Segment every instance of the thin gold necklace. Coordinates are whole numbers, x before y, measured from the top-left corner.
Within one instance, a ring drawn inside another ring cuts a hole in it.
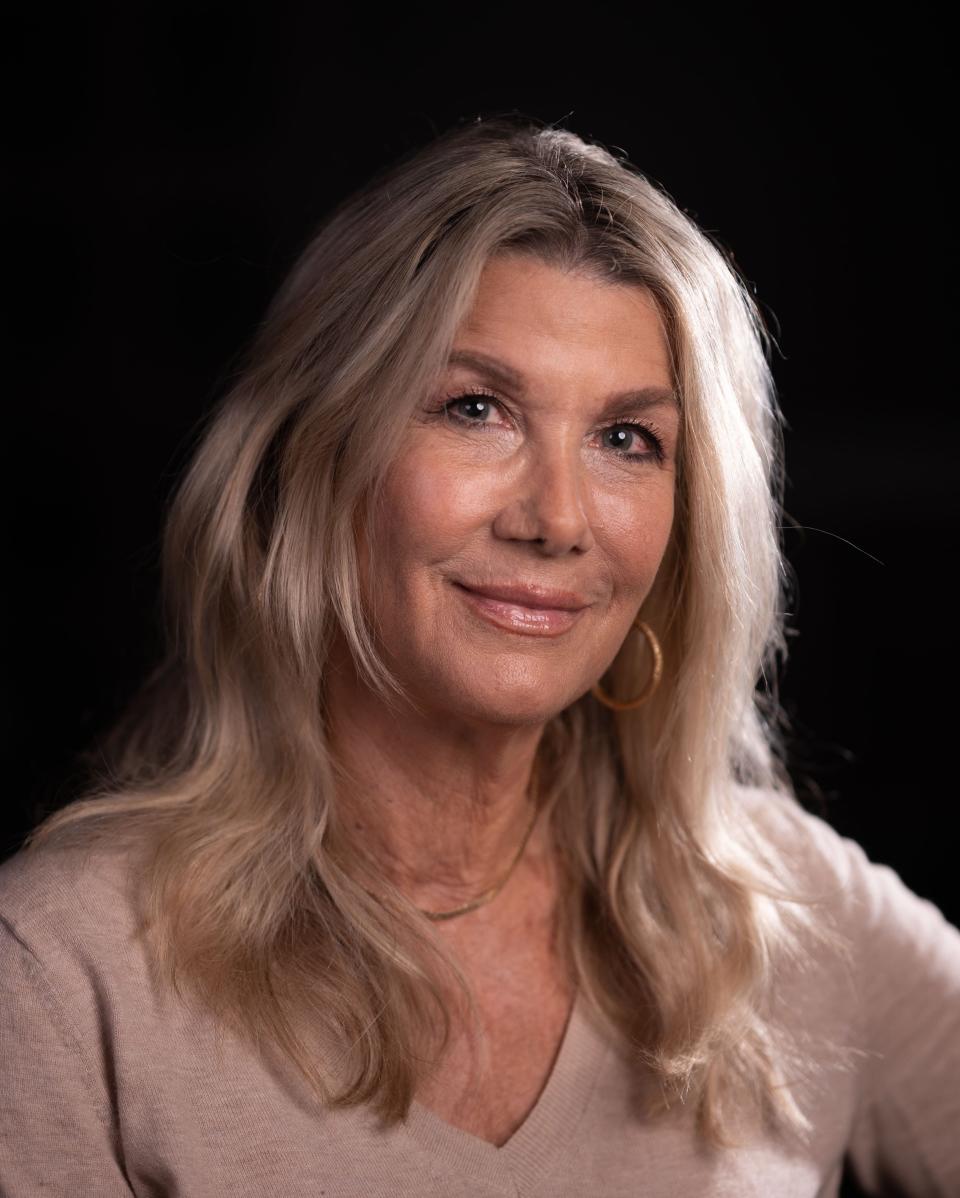
[[[522,856],[539,815],[539,804],[536,804],[534,815],[517,852],[509,868],[498,883],[475,899],[460,907],[451,910],[438,912],[417,908],[421,913],[429,919],[437,922],[447,920],[474,910],[490,901],[498,895],[508,881]],[[531,788],[536,775],[536,763],[535,761],[531,779]]]

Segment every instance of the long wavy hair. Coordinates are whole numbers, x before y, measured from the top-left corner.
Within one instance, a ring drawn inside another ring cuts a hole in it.
[[[337,790],[343,779],[331,750],[324,684],[332,638],[341,629],[363,678],[389,704],[405,692],[381,659],[360,584],[358,541],[412,415],[438,380],[490,256],[518,252],[602,282],[646,288],[663,314],[682,411],[675,524],[661,568],[640,613],[658,632],[666,663],[662,684],[642,708],[614,713],[588,693],[546,722],[535,765],[554,843],[571,879],[561,901],[565,944],[583,1000],[613,1023],[657,1082],[650,1117],[680,1099],[695,1106],[697,1129],[713,1145],[733,1144],[733,1123],[747,1108],[804,1138],[811,1127],[788,1082],[806,1051],[772,1015],[769,1001],[780,960],[803,961],[815,942],[844,947],[771,839],[742,814],[745,790],[796,803],[785,764],[776,671],[785,655],[784,598],[793,585],[781,551],[782,431],[769,362],[772,338],[729,254],[622,155],[531,118],[510,114],[464,121],[381,170],[328,214],[282,284],[221,398],[198,428],[195,447],[169,504],[162,548],[165,656],[105,741],[108,762],[66,807],[45,816],[24,842],[26,853],[51,844],[137,848],[142,924],[162,977],[182,999],[198,1002],[255,1045],[272,1044],[329,1106],[371,1104],[389,1121],[405,1118],[422,1077],[450,1037],[450,976],[469,1000],[469,987],[434,931],[405,897],[385,884],[375,897],[364,883],[364,857],[338,819]],[[649,669],[641,636],[628,636],[602,681],[617,696],[639,692]]]

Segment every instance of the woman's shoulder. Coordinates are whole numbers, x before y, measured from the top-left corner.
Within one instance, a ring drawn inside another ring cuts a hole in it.
[[[824,817],[816,815],[805,808],[793,793],[771,787],[740,785],[733,787],[733,803],[736,808],[746,813],[755,827],[783,848],[791,848],[831,863],[842,871],[846,854],[843,838]]]
[[[960,932],[934,903],[912,890],[893,866],[872,859],[858,841],[840,833],[824,818],[805,809],[792,795],[756,788],[739,789],[736,800],[762,838],[774,846],[776,854],[817,907],[841,931],[852,947],[860,994],[868,1022],[879,1032],[914,1003],[914,1010],[949,1001],[960,1011]]]
[[[98,1104],[107,1110],[111,1062],[122,1047],[135,1053],[138,1040],[153,1044],[175,1012],[156,976],[148,943],[142,934],[138,886],[139,852],[102,842],[94,846],[45,844],[18,852],[0,864],[0,980],[0,1033],[27,1039],[57,1062],[61,1073],[75,1067],[83,1073]]]
[[[847,907],[850,916],[854,916],[865,898],[864,887],[868,891],[878,883],[897,876],[889,866],[871,860],[857,841],[840,833],[825,817],[811,812],[791,793],[771,788],[738,786],[734,790],[734,810],[747,816],[752,832],[773,849],[781,865],[807,889],[835,907]]]
[[[29,850],[22,848],[0,864],[0,933],[7,942],[13,939],[44,963],[69,959],[77,963],[103,955],[112,956],[133,938],[136,926],[133,879],[136,870],[130,853],[102,844],[94,846],[62,845],[42,845]]]

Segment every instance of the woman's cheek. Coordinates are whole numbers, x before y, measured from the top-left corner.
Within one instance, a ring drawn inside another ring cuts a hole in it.
[[[422,546],[427,558],[435,557],[437,551],[470,521],[469,514],[487,484],[478,483],[462,466],[443,453],[442,448],[435,445],[433,453],[424,445],[420,451],[404,454],[391,470],[383,495],[382,516],[383,544],[387,553],[403,544],[413,550]]]

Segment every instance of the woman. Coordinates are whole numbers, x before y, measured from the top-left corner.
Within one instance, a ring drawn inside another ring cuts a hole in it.
[[[565,131],[509,116],[458,126],[376,177],[329,216],[280,289],[234,386],[215,412],[172,504],[163,545],[170,654],[114,737],[112,767],[85,796],[44,821],[0,872],[4,1069],[0,1180],[4,1194],[357,1195],[837,1194],[845,1156],[870,1192],[960,1194],[960,935],[937,910],[795,802],[781,758],[774,672],[784,649],[780,426],[760,316],[734,270],[705,234],[629,164]]]

